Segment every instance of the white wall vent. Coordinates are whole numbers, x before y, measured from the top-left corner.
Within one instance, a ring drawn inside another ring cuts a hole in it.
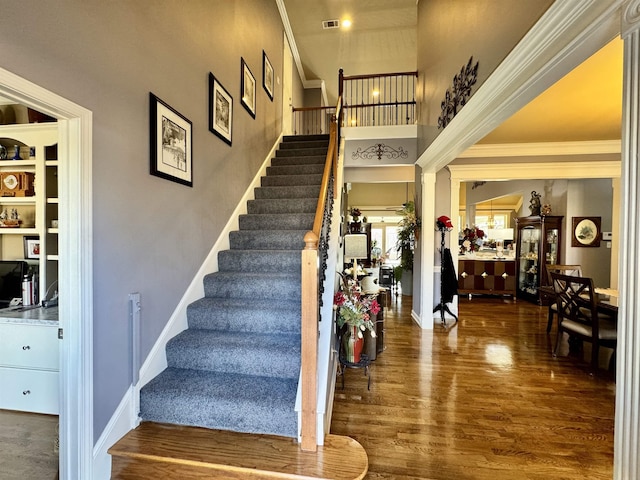
[[[322,25],[323,29],[332,29],[339,28],[340,26],[340,21],[337,19],[333,20],[326,20],[322,22]]]

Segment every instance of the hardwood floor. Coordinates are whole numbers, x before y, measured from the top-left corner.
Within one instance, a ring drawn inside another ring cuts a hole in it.
[[[5,410],[0,410],[0,480],[53,480],[58,478],[58,453],[55,444],[57,433],[58,416],[36,414]]]
[[[410,317],[410,297],[393,296],[392,308],[385,309],[385,349],[371,366],[371,390],[367,391],[366,377],[358,370],[346,370],[344,391],[338,379],[330,433],[351,436],[365,448],[369,458],[368,479],[498,480],[543,479],[611,479],[613,474],[613,439],[615,387],[613,375],[604,369],[594,373],[590,371],[587,352],[569,355],[566,337],[557,359],[550,354],[556,338],[554,329],[550,335],[546,334],[547,308],[504,297],[460,297],[459,324],[447,330],[439,325],[432,331],[421,330]]]

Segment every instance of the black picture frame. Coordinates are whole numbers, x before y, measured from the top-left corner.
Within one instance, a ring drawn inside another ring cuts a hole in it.
[[[220,82],[216,78],[213,73],[209,73],[209,130],[231,146],[232,142],[233,110],[233,98]]]
[[[254,120],[256,116],[256,87],[255,78],[245,60],[241,56],[241,103]]]
[[[24,235],[23,239],[24,245],[24,259],[40,259],[40,241],[39,236]]]
[[[572,217],[572,234],[571,247],[599,247],[602,235],[601,226],[601,217]]]
[[[150,173],[155,176],[191,187],[193,186],[192,150],[192,123],[183,115],[156,96],[150,92]]]
[[[272,65],[265,51],[263,49],[263,87],[268,96],[271,101],[273,101],[274,95],[274,70]]]

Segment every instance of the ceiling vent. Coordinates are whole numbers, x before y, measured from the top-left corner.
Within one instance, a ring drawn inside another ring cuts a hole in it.
[[[322,25],[323,29],[332,29],[339,28],[340,26],[340,21],[337,19],[333,20],[326,20],[322,22]]]

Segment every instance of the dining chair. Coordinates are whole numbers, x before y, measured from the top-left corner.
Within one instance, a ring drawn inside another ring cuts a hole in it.
[[[570,265],[548,264],[545,267],[547,275],[547,281],[548,285],[553,285],[551,277],[551,272],[561,274],[581,277],[582,275],[581,265]],[[554,300],[549,304],[548,311],[548,320],[546,332],[550,334],[554,317],[557,313],[557,304],[554,297]]]
[[[594,370],[598,368],[599,349],[602,346],[614,349],[614,359],[617,340],[616,318],[609,315],[603,314],[598,311],[598,305],[599,301],[591,278],[566,275],[551,272],[552,283],[556,296],[558,320],[557,338],[553,356],[556,357],[563,337],[563,333],[567,332],[570,336],[592,343],[591,365]]]

